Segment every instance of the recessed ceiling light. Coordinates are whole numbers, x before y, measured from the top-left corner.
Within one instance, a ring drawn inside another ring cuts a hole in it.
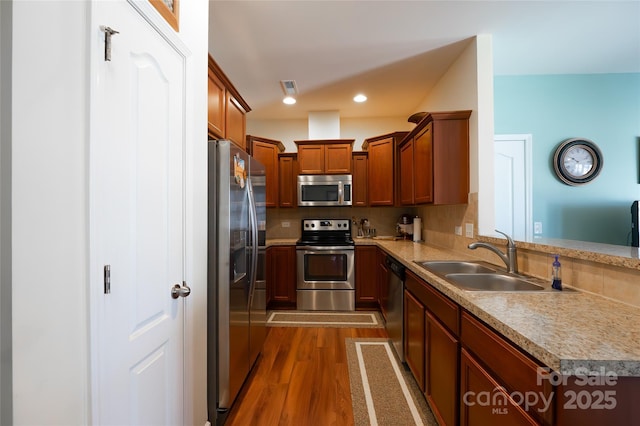
[[[352,99],[356,102],[361,103],[366,101],[367,99],[367,97],[363,94],[358,94]]]
[[[288,97],[283,98],[283,103],[287,104],[288,105],[292,105],[296,103],[296,99],[290,96],[286,96]]]

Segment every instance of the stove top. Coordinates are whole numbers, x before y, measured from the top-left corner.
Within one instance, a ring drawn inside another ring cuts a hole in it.
[[[351,236],[351,221],[348,219],[303,219],[301,223],[301,238],[297,241],[297,245],[334,246],[353,246],[354,242]]]

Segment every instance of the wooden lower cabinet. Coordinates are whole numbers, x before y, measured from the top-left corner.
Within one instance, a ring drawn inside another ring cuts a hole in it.
[[[355,301],[356,309],[378,309],[378,285],[377,270],[376,266],[377,262],[377,248],[374,246],[355,246]]]
[[[515,402],[504,389],[466,350],[462,349],[460,369],[461,378],[460,383],[460,425],[473,426],[499,425],[503,426],[514,425],[535,425],[539,424],[524,411]]]
[[[459,343],[457,335],[459,310],[458,306],[411,272],[407,270],[405,281],[405,359],[440,425],[454,425],[458,423],[458,391]]]
[[[424,392],[425,388],[424,372],[425,360],[425,309],[423,304],[416,298],[409,291],[405,290],[404,295],[404,350],[405,360],[411,371],[420,389]]]
[[[601,376],[589,376],[592,381],[589,385],[585,376],[572,376],[564,377],[564,382],[556,388],[557,401],[556,426],[570,426],[575,425],[586,426],[609,425],[640,425],[640,405],[637,400],[640,393],[640,377],[621,377],[605,376],[598,369],[594,369]]]
[[[425,337],[425,394],[434,414],[440,425],[456,425],[458,420],[458,374],[459,340],[453,335],[431,314],[427,311],[425,315],[426,332]]]
[[[273,246],[267,248],[266,254],[267,302],[267,309],[274,308],[295,309],[297,300],[296,295],[296,246]]]
[[[387,309],[389,302],[389,271],[386,263],[387,255],[383,249],[377,248],[377,268],[378,290],[378,300],[381,312],[384,319],[387,320]]]
[[[552,424],[554,415],[553,405],[546,407],[543,401],[554,397],[554,391],[550,380],[545,380],[541,368],[542,364],[525,354],[502,336],[468,313],[463,311],[461,318],[461,342],[464,348],[483,364],[485,370],[491,373],[492,379],[510,393],[514,393],[518,395],[528,395],[545,396],[536,399],[537,402],[530,405],[523,403],[522,405],[528,416],[541,424]]]

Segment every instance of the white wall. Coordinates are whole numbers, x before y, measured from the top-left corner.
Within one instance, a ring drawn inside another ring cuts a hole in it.
[[[340,138],[347,139],[355,139],[353,150],[357,151],[361,149],[362,143],[365,139],[397,131],[408,131],[416,126],[407,121],[408,117],[349,118],[340,118]],[[296,152],[297,148],[293,140],[309,140],[308,119],[286,120],[252,120],[250,112],[247,118],[247,134],[283,141],[287,152]]]
[[[88,424],[88,341],[87,266],[88,262],[87,211],[88,59],[88,2],[15,1],[13,20],[13,93],[12,116],[13,182],[13,363],[14,425],[49,424]]]
[[[478,151],[477,162],[472,163],[472,167],[478,167],[471,172],[476,174],[478,181],[478,234],[493,235],[495,226],[494,179],[494,98],[493,75],[493,44],[491,35],[479,35],[477,39],[477,67],[478,89]]]
[[[303,140],[308,139],[308,121],[306,118],[293,120],[255,120],[251,119],[251,113],[248,113],[246,122],[247,124],[246,132],[248,135],[259,136],[281,141],[285,146],[285,152],[295,152],[298,150],[293,140]]]
[[[493,125],[493,76],[492,39],[491,35],[477,35],[451,66],[428,95],[417,110],[428,111],[469,110],[473,111],[469,121],[470,141],[470,192],[482,195],[479,201],[479,233],[493,234]]]
[[[5,60],[11,57],[11,14],[12,2],[0,1],[0,424],[6,425],[12,424],[12,390],[11,353],[12,343],[11,328],[12,324],[11,315],[11,195],[11,124],[10,120],[11,102],[11,61]]]
[[[341,119],[341,138],[355,139],[353,150],[356,151],[361,150],[362,143],[365,139],[397,131],[409,131],[413,129],[415,125],[407,121],[409,116],[404,117],[385,117],[363,118],[345,118]]]
[[[13,48],[12,156],[13,318],[13,392],[14,425],[71,425],[90,424],[89,326],[88,271],[88,192],[89,44],[91,31],[88,27],[90,2],[62,1],[14,1]],[[206,143],[206,130],[207,28],[208,2],[181,2],[181,36],[193,54],[192,74],[188,75],[188,102],[192,109],[188,110],[187,138],[192,142],[187,149],[188,190],[187,221],[187,277],[196,297],[189,297],[187,306],[186,337],[191,344],[186,354],[192,368],[187,372],[185,424],[204,424],[206,417],[206,365],[205,361],[206,293]]]

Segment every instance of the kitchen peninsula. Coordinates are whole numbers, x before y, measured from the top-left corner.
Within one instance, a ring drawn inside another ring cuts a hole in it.
[[[356,239],[356,247],[366,245],[376,246],[402,263],[413,274],[459,306],[460,311],[479,320],[515,347],[559,375],[613,375],[620,386],[616,388],[619,405],[627,403],[632,391],[636,393],[640,387],[640,309],[636,307],[582,291],[509,293],[505,292],[474,292],[461,290],[440,277],[424,269],[413,261],[436,260],[478,260],[474,253],[443,248],[427,244],[402,241]],[[556,421],[552,424],[569,424],[573,421],[583,421],[570,416],[580,414],[580,410],[562,410],[570,401],[559,399],[556,403]],[[631,274],[640,272],[634,267],[639,261],[613,255],[603,254],[599,256],[613,256],[620,266],[629,267]],[[583,253],[564,247],[562,252],[563,256],[589,257],[592,261],[600,259],[597,254],[587,252]],[[546,265],[543,271],[537,274],[535,262],[524,261],[520,264],[529,272],[530,267],[538,277],[546,276]],[[267,242],[270,246],[294,244],[292,239],[274,239]],[[490,238],[481,238],[502,245],[504,241]],[[608,410],[599,410],[599,415],[609,415]],[[498,265],[499,259],[495,256],[490,261]],[[519,242],[518,247],[534,247]],[[582,391],[587,390],[591,392],[594,388],[584,387]],[[602,260],[611,263],[611,258],[607,257]],[[637,411],[624,416],[636,416]]]

